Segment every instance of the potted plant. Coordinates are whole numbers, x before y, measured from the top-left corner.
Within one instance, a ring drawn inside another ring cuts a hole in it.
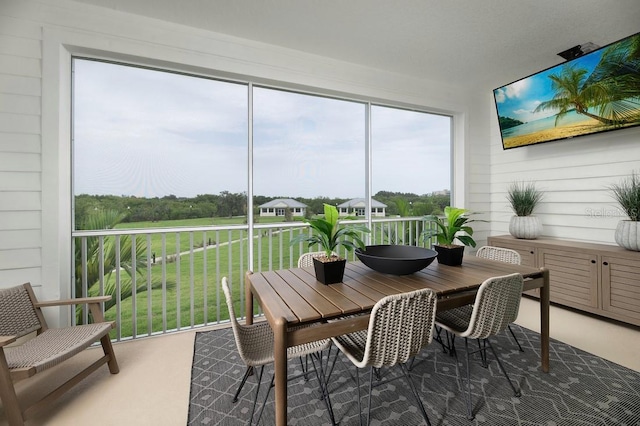
[[[542,232],[542,224],[539,217],[533,215],[534,210],[542,198],[543,193],[537,189],[534,183],[514,182],[509,186],[508,191],[507,198],[515,215],[510,218],[509,229],[510,234],[516,238],[523,239],[536,239]]]
[[[339,247],[344,247],[348,252],[358,247],[365,250],[365,244],[360,237],[361,233],[369,233],[369,229],[363,225],[353,225],[340,227],[338,223],[339,214],[336,207],[328,204],[324,204],[324,218],[305,220],[309,225],[312,231],[312,235],[304,234],[297,235],[289,241],[291,246],[304,241],[310,247],[317,245],[325,252],[324,256],[319,256],[313,258],[316,279],[324,284],[338,283],[342,281],[345,267],[346,259],[336,254]],[[354,219],[350,217],[346,219]]]
[[[426,230],[422,233],[423,238],[429,238],[436,237],[437,244],[432,245],[438,254],[438,263],[451,266],[456,266],[461,265],[465,246],[475,247],[476,243],[472,236],[474,231],[468,224],[474,221],[466,215],[470,210],[448,206],[444,210],[444,218],[433,215],[425,216],[426,220],[436,225],[436,228],[431,228]],[[462,245],[456,243],[457,239]]]
[[[620,220],[616,228],[615,235],[615,240],[618,245],[626,249],[636,251],[640,251],[640,176],[634,172],[630,176],[625,179],[619,184],[615,184],[610,187],[613,192],[615,198],[630,220]]]

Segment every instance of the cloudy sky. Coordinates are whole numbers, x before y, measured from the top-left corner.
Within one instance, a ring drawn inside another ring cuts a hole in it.
[[[247,192],[248,146],[247,85],[85,60],[74,60],[74,163],[73,178],[75,194],[106,194],[148,197],[171,195],[190,197],[200,194],[217,194],[223,191]],[[254,91],[254,195],[314,198],[319,196],[349,198],[363,197],[365,190],[365,104],[257,87]],[[450,188],[450,118],[441,116],[377,106],[372,107],[372,185],[374,194],[381,190],[422,194]]]

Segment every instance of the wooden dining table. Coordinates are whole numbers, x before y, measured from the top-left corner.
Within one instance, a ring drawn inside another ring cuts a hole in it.
[[[287,425],[287,348],[292,346],[341,335],[368,328],[369,315],[354,315],[369,313],[377,301],[386,296],[429,287],[438,294],[437,310],[444,310],[472,303],[480,285],[488,278],[513,273],[521,273],[524,278],[524,291],[540,288],[541,369],[545,372],[549,372],[549,270],[510,264],[467,255],[461,266],[440,265],[435,261],[423,270],[413,274],[400,276],[384,274],[374,271],[358,261],[347,262],[343,283],[324,285],[315,279],[313,267],[284,269],[257,273],[247,272],[245,285],[246,299],[247,324],[253,323],[254,297],[259,304],[274,333],[275,414],[276,424],[282,426]],[[302,325],[314,325],[311,327],[298,327]]]

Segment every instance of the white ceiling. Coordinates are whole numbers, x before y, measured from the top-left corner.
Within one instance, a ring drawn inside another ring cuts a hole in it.
[[[76,0],[86,3],[303,51],[371,67],[474,89],[492,89],[564,61],[556,54],[576,45],[591,42],[603,46],[640,31],[640,0],[273,0]]]

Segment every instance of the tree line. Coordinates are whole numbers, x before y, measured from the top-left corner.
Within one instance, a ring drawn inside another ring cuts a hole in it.
[[[223,191],[218,194],[204,194],[193,197],[179,197],[171,194],[163,197],[146,198],[130,196],[80,194],[75,197],[75,222],[78,230],[81,226],[94,211],[115,211],[122,215],[122,222],[134,222],[191,219],[197,218],[247,216],[247,196],[245,192],[237,193]],[[372,197],[376,200],[387,205],[386,213],[390,216],[421,216],[429,214],[441,214],[446,206],[450,204],[450,195],[402,193],[398,192],[380,191]],[[348,199],[324,197],[309,198],[297,197],[296,200],[307,205],[307,215],[322,214],[324,203],[335,205],[348,201]],[[259,206],[276,198],[291,198],[284,196],[278,197],[255,195],[254,200],[254,216],[259,218]]]

